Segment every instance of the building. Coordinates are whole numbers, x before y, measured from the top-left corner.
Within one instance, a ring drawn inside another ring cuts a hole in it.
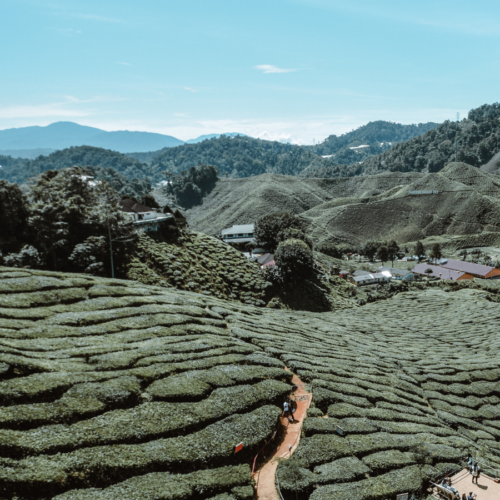
[[[422,263],[416,266],[412,269],[412,273],[423,276],[435,277],[440,279],[456,281],[466,279],[471,279],[474,277],[472,275],[465,272],[448,269],[438,266]],[[429,269],[433,272],[430,273],[424,272]]]
[[[388,271],[392,275],[392,279],[397,280],[405,280],[407,281],[412,280],[416,277],[415,276],[411,271],[406,270],[397,268],[393,268],[385,266],[382,266],[377,269],[378,272]]]
[[[262,267],[266,267],[268,265],[275,265],[274,257],[273,254],[268,253],[264,253],[264,254],[258,256],[257,259],[258,264]],[[269,263],[273,262],[272,263],[272,264]]]
[[[247,224],[245,225],[234,225],[230,228],[225,229],[221,231],[223,241],[230,243],[242,243],[255,242],[254,237],[254,224]]]
[[[390,281],[391,277],[390,273],[385,271],[378,273],[369,273],[352,277],[352,282],[358,286],[368,285],[380,283],[386,283]]]
[[[476,278],[489,279],[497,277],[500,277],[500,270],[492,266],[481,265],[463,261],[449,259],[445,262],[441,264],[441,268],[444,268],[456,271],[460,271],[468,274]]]
[[[368,271],[362,270],[357,270],[353,273],[352,274],[354,277],[361,276],[369,274],[373,274]]]
[[[145,231],[158,231],[158,230],[162,224],[174,218],[172,214],[168,213],[166,214],[158,213],[156,209],[148,207],[131,199],[125,199],[120,202],[121,210],[129,215],[133,220],[134,226],[137,226]]]

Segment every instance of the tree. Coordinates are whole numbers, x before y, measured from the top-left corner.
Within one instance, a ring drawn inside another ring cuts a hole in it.
[[[389,244],[388,249],[389,257],[391,261],[393,266],[395,258],[399,258],[400,248],[395,240],[393,241]]]
[[[415,246],[415,254],[417,255],[418,261],[419,262],[421,261],[421,257],[425,255],[425,252],[423,244],[422,245],[421,241],[417,241],[416,245]]]
[[[342,249],[336,246],[331,243],[327,242],[324,241],[319,244],[315,248],[316,251],[337,259],[342,259],[342,255],[343,255]]]
[[[377,258],[382,262],[383,266],[385,263],[389,258],[389,251],[387,247],[388,246],[383,245],[385,246],[380,246],[377,251]]]
[[[17,184],[12,184],[4,180],[0,180],[0,252],[11,252],[19,249],[27,227],[28,213],[28,200]]]
[[[459,253],[459,257],[460,255],[464,261],[467,259],[468,253],[466,249],[464,249]]]
[[[280,242],[289,239],[299,239],[305,242],[309,247],[312,251],[313,245],[312,241],[302,230],[291,227],[283,230],[279,232],[277,238]]]
[[[102,248],[109,248],[109,233],[116,242],[115,248],[120,247],[116,254],[116,265],[120,268],[125,258],[130,243],[136,236],[132,221],[127,214],[120,210],[119,203],[120,197],[107,183],[88,179],[88,170],[77,167],[55,171],[47,171],[38,178],[32,189],[32,194],[34,201],[30,207],[30,214],[27,231],[31,242],[38,251],[46,268],[65,271],[87,271],[98,270],[99,274],[111,275],[110,254]],[[101,244],[102,240],[101,236],[106,242],[105,247]],[[96,258],[93,262],[91,255]]]
[[[295,229],[303,231],[303,226],[302,222],[298,217],[287,212],[283,212],[281,213],[274,213],[263,216],[255,223],[254,234],[257,245],[264,248],[270,252],[274,253],[281,241],[279,236],[282,231],[289,229]]]
[[[374,241],[369,241],[362,245],[358,251],[361,255],[366,256],[369,261],[373,261],[374,257],[376,254],[379,247],[382,246],[382,243]]]
[[[275,261],[283,276],[286,281],[295,281],[307,278],[311,275],[313,268],[313,257],[312,252],[304,241],[296,239],[289,239],[280,243],[274,255]]]
[[[157,202],[154,196],[150,194],[144,194],[141,199],[141,203],[146,206],[152,208],[160,209],[160,205]]]
[[[432,275],[433,270],[431,268],[427,268],[424,272],[429,276],[431,273]]]
[[[440,244],[438,243],[434,243],[430,255],[431,258],[436,262],[442,258],[442,254]]]

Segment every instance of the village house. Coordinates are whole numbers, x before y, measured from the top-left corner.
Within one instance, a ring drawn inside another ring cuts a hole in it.
[[[426,276],[439,278],[445,280],[450,280],[455,281],[467,279],[472,279],[474,276],[463,271],[459,271],[445,268],[439,266],[422,263],[416,266],[412,269],[412,273],[422,276]],[[430,269],[432,272],[425,272]]]
[[[156,209],[148,207],[131,199],[125,199],[120,202],[121,210],[129,215],[134,220],[134,226],[137,226],[145,231],[157,231],[163,223],[173,218],[173,214],[166,213],[168,214],[158,213]]]
[[[254,237],[254,224],[247,224],[243,225],[234,225],[230,228],[225,229],[221,231],[223,242],[234,244],[238,243],[238,244],[251,242],[255,242]]]
[[[352,282],[358,286],[368,285],[380,283],[388,283],[391,279],[391,275],[388,271],[384,271],[379,273],[369,273],[351,277]]]
[[[412,271],[384,266],[380,266],[376,271],[381,272],[385,271],[389,272],[394,280],[403,280],[407,281],[412,280],[416,277],[415,276]]]
[[[441,268],[451,269],[449,270],[464,272],[472,277],[485,279],[498,278],[500,277],[500,270],[492,266],[482,265],[469,262],[462,261],[449,259],[441,264]]]

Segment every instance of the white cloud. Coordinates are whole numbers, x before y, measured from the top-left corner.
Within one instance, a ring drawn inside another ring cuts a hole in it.
[[[297,71],[294,69],[289,69],[279,68],[273,65],[269,65],[266,64],[262,65],[258,65],[254,68],[260,70],[264,73],[285,73]]]
[[[183,87],[185,91],[186,90],[194,93],[198,92],[199,91],[190,87]]]
[[[101,22],[112,23],[122,23],[123,21],[119,19],[115,18],[110,18],[98,15],[89,14],[77,13],[72,13],[74,14],[69,14],[70,17],[86,20]]]
[[[82,117],[87,116],[91,113],[84,110],[64,107],[65,103],[46,103],[48,104],[36,105],[23,105],[0,108],[0,119],[34,118],[53,117]]]
[[[132,64],[127,62],[115,62],[118,64],[128,66],[132,66]]]

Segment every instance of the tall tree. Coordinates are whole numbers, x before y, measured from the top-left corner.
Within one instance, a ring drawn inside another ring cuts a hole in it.
[[[439,261],[442,257],[442,253],[441,248],[439,243],[434,243],[431,251],[430,256],[435,262]]]
[[[392,267],[394,264],[394,260],[399,257],[400,249],[396,241],[392,241],[389,245],[388,247],[389,257],[392,263]]]
[[[422,245],[421,241],[417,241],[415,247],[415,253],[418,259],[418,263],[419,262],[421,261],[421,257],[425,255],[425,252],[423,244]]]
[[[380,246],[377,250],[377,257],[382,263],[384,266],[385,262],[389,259],[389,251],[387,247],[388,246],[382,245],[384,246]]]
[[[284,231],[292,229],[303,231],[303,225],[300,218],[287,212],[280,213],[274,213],[266,215],[256,221],[254,231],[254,236],[258,246],[260,246],[273,253],[277,248],[281,240],[281,235],[285,234]]]

